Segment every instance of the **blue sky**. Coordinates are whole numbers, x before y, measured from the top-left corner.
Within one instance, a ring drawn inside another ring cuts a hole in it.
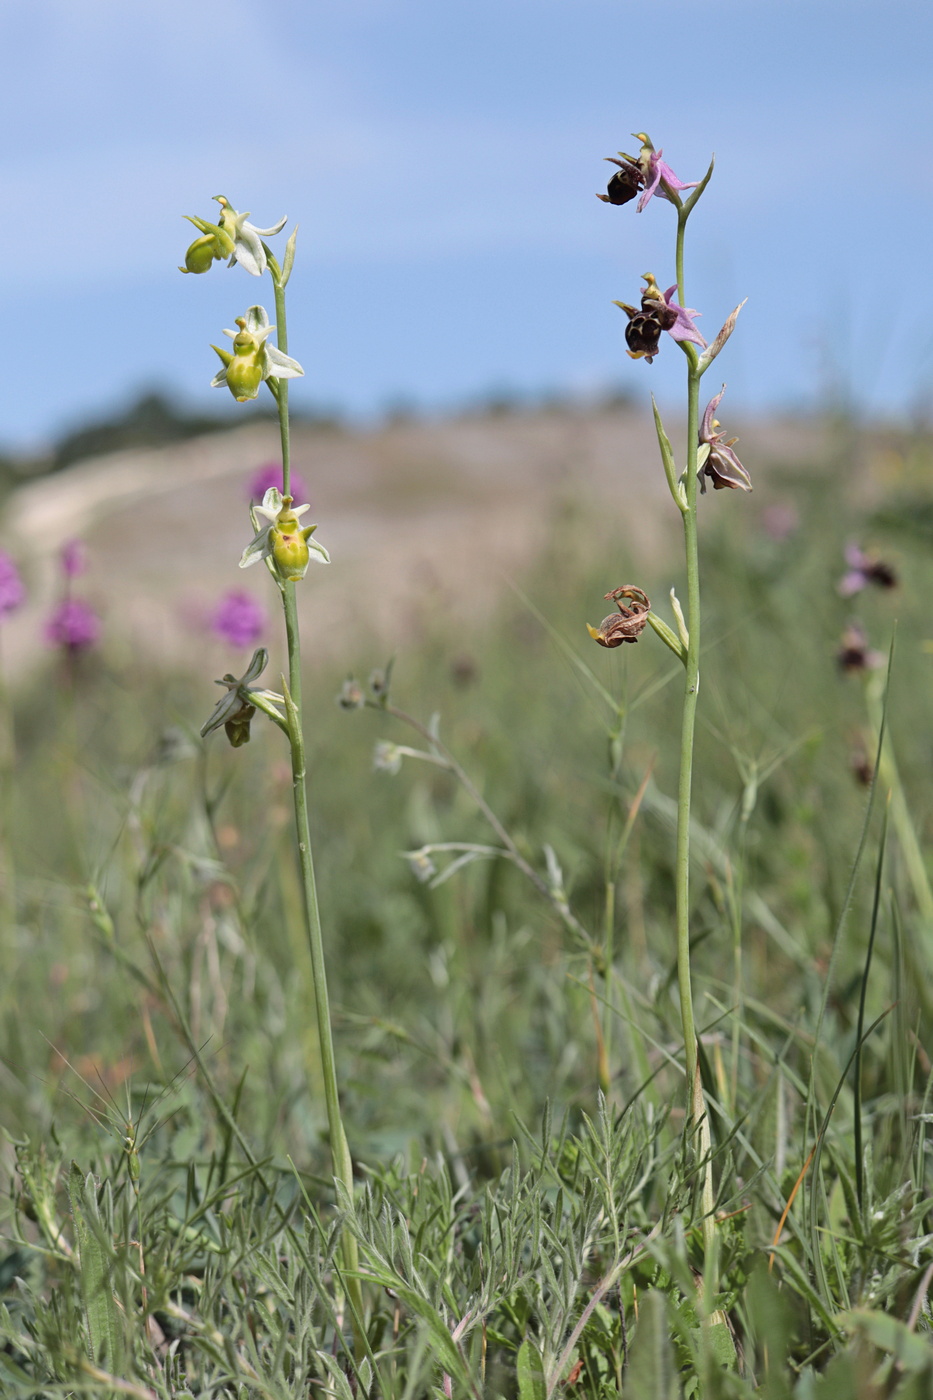
[[[197,6],[189,0],[6,0],[2,163],[7,281],[0,444],[28,448],[157,384],[196,404],[221,407],[210,344],[258,296],[272,304],[268,285],[217,264],[206,277],[182,277],[176,268],[193,233],[182,214],[209,216],[217,192],[265,226],[285,214],[300,224],[298,263],[289,289],[290,350],[307,369],[294,399],[368,414],[397,399],[442,408],[494,390],[595,392],[612,383],[672,399],[683,371],[673,344],[649,367],[626,360],[617,298],[635,302],[643,270],[672,282],[672,210],[657,200],[641,215],[596,201],[611,168],[601,161],[645,128],[682,179],[698,179],[715,150],[716,176],[691,222],[686,297],[713,333],[736,301],[749,300],[722,364],[734,409],[813,408],[836,381],[866,413],[894,416],[933,400],[933,121],[933,8],[924,0],[641,0],[223,0]]]

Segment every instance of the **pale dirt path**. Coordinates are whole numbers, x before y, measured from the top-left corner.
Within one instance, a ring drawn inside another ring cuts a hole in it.
[[[635,564],[667,550],[677,539],[677,517],[669,500],[650,419],[628,411],[583,412],[555,410],[429,422],[397,423],[369,433],[296,429],[293,466],[308,486],[320,536],[334,559],[329,568],[312,566],[302,592],[302,628],[307,653],[339,658],[359,636],[379,636],[379,654],[389,655],[412,637],[424,615],[444,605],[454,620],[481,616],[491,609],[509,578],[520,578],[552,527],[555,510],[570,498],[620,522],[620,535]],[[278,458],[277,429],[264,422],[164,449],[119,453],[87,461],[19,490],[8,504],[2,541],[24,567],[30,592],[28,606],[3,624],[4,664],[16,679],[33,672],[47,654],[41,631],[57,587],[56,556],[62,542],[77,535],[88,544],[91,566],[76,587],[105,617],[107,645],[122,657],[186,665],[207,655],[214,667],[235,666],[238,657],[210,638],[205,620],[221,595],[231,587],[253,592],[271,609],[276,599],[264,566],[240,572],[236,562],[250,535],[245,486],[258,464]],[[743,434],[743,458],[755,474],[756,458],[800,461],[821,453],[819,428],[760,425]]]

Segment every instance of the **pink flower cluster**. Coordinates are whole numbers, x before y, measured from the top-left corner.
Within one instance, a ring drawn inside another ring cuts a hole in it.
[[[87,558],[85,546],[78,539],[70,539],[61,548],[59,562],[64,584],[63,595],[53,609],[45,624],[45,637],[48,644],[59,648],[68,655],[75,656],[95,646],[100,640],[102,625],[99,615],[87,602],[72,595],[72,582],[87,571]]]

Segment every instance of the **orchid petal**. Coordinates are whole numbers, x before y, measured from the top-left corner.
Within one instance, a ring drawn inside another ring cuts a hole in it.
[[[647,185],[636,206],[636,212],[640,213],[643,211],[656,191],[660,180],[660,173],[656,166],[653,169],[653,177],[651,183]]]
[[[267,264],[266,256],[260,238],[251,225],[245,224],[237,229],[235,252],[236,259],[251,275],[260,276],[265,272]]]
[[[331,562],[329,554],[326,548],[316,540],[310,538],[306,541],[309,551],[309,559],[313,559],[318,556],[314,562],[320,562],[327,563]]]
[[[274,236],[280,232],[287,222],[287,216],[284,217],[273,226],[267,229],[262,229],[250,224],[244,224],[244,227],[263,238]]]
[[[246,547],[239,561],[239,568],[247,568],[272,554],[271,534],[272,530],[271,525],[258,533]]]
[[[286,355],[275,347],[268,345],[264,347],[266,359],[266,377],[275,378],[287,378],[300,377],[304,375],[304,370],[297,361]]]
[[[267,312],[261,305],[253,305],[248,308],[245,316],[246,328],[250,333],[256,335],[267,328],[272,329]]]
[[[715,413],[727,386],[723,384],[722,389],[709,403],[704,412],[700,432],[700,442],[709,443],[713,441],[714,433],[713,425],[715,418]]]

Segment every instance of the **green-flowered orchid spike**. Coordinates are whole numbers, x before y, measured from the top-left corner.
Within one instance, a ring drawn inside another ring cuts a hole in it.
[[[276,577],[284,581],[299,581],[304,577],[312,558],[319,562],[330,562],[330,557],[324,546],[311,538],[317,525],[301,528],[298,518],[309,510],[310,506],[305,504],[295,507],[290,496],[283,497],[276,487],[270,487],[265,494],[262,504],[251,509],[251,517],[258,532],[244,551],[238,566],[245,569],[262,559],[269,560]],[[258,516],[264,516],[270,523],[260,528]]]
[[[300,377],[305,373],[298,362],[267,343],[267,338],[277,327],[270,323],[265,309],[260,306],[251,306],[243,317],[236,319],[237,330],[224,329],[224,334],[233,340],[233,353],[217,346],[211,346],[223,362],[223,368],[211,380],[211,387],[227,387],[239,403],[257,398],[260,385],[264,380]]]
[[[266,271],[267,259],[261,239],[279,234],[287,221],[284,217],[269,229],[257,228],[248,222],[249,211],[239,214],[224,196],[213,197],[221,206],[222,212],[217,222],[231,241],[230,265],[237,262],[253,275],[260,276]]]
[[[258,678],[268,662],[268,652],[263,648],[258,648],[254,653],[246,671],[238,678],[229,673],[216,682],[227,690],[199,732],[203,738],[223,725],[232,746],[237,748],[250,741],[250,723],[255,713],[255,707],[250,700],[251,682]]]

